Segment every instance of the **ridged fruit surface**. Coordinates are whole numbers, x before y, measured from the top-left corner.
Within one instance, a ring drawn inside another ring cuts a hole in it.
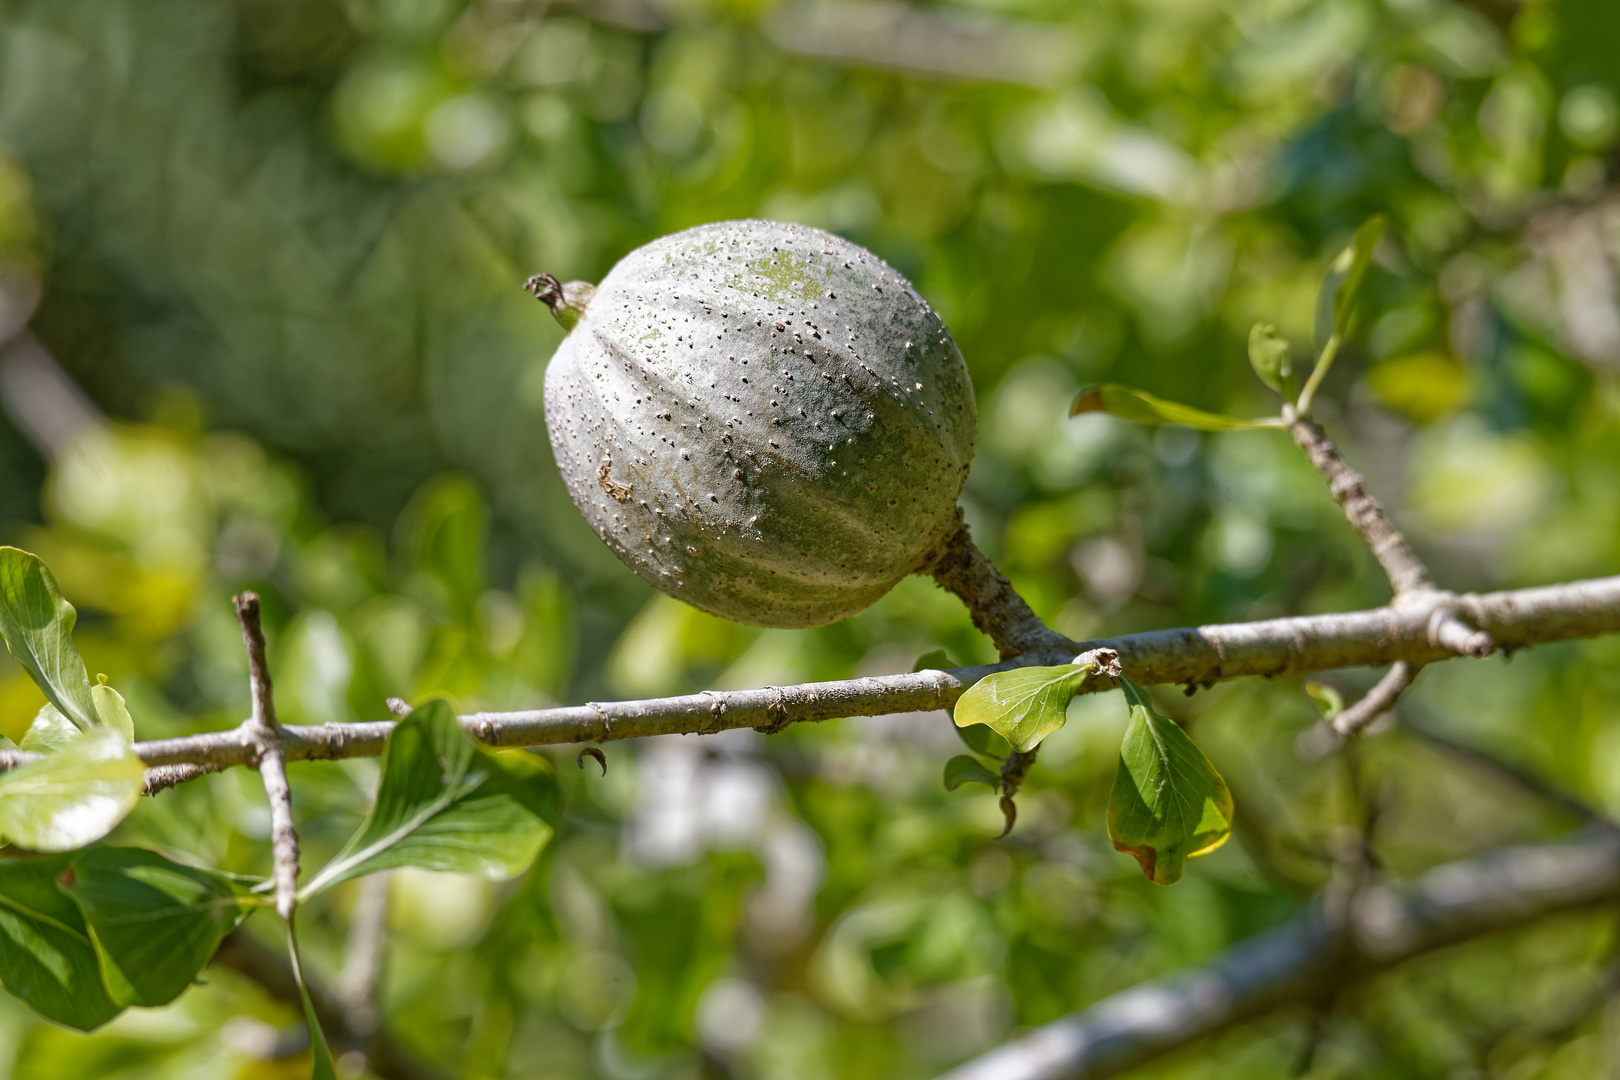
[[[813,627],[856,614],[915,570],[956,525],[956,503],[975,447],[976,409],[968,371],[944,324],[904,277],[862,247],[818,229],[763,220],[709,224],[658,239],[624,257],[605,278],[550,363],[545,380],[546,419],[557,462],[580,512],[622,560],[655,586],[701,609],[739,622],[778,627]]]

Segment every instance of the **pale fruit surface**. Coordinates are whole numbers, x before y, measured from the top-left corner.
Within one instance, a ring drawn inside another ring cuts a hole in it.
[[[709,224],[661,238],[631,253],[613,268],[552,360],[545,381],[546,417],[557,462],[579,509],[606,543],[644,579],[696,607],[740,622],[779,627],[817,626],[858,613],[916,569],[956,525],[956,504],[974,449],[977,413],[966,365],[943,323],[905,278],[866,249],[822,230],[762,220]]]

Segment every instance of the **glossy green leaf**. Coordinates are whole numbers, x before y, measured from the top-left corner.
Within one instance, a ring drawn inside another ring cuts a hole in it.
[[[964,744],[976,753],[999,760],[1008,757],[1012,751],[1010,744],[1000,735],[984,724],[974,724],[964,727],[955,727],[956,733]]]
[[[315,1011],[302,971],[301,959],[298,951],[294,921],[288,919],[287,930],[289,957],[305,1016],[310,1039],[312,1062],[311,1080],[336,1080],[335,1064],[327,1041]]]
[[[1277,336],[1275,326],[1268,324],[1257,324],[1252,328],[1248,343],[1248,355],[1253,369],[1259,378],[1269,387],[1286,398],[1293,399],[1297,393],[1296,381],[1292,369],[1290,346],[1287,341]]]
[[[96,723],[96,712],[84,663],[70,637],[76,620],[76,610],[63,597],[53,575],[38,557],[13,547],[0,547],[0,633],[13,657],[21,663],[52,704],[79,729],[87,730]]]
[[[134,732],[133,721],[122,696],[106,682],[105,676],[98,675],[98,683],[91,686],[91,696],[97,720],[100,724],[121,733],[127,741],[134,742]]]
[[[64,883],[88,923],[98,954],[103,978],[113,998],[123,1005],[157,1006],[170,1002],[193,983],[217,950],[221,938],[257,906],[248,893],[253,880],[189,866],[142,848],[104,845],[82,851],[72,859],[72,871]]]
[[[82,1031],[90,1031],[116,1016],[123,1009],[109,994],[103,982],[96,953],[81,911],[57,882],[67,869],[70,856],[59,855],[36,859],[12,859],[0,861],[0,980],[7,990],[47,1018]]]
[[[1176,723],[1156,715],[1142,689],[1127,680],[1121,683],[1130,709],[1130,720],[1121,748],[1119,764],[1107,814],[1109,836],[1117,850],[1134,855],[1150,880],[1165,886],[1181,879],[1187,859],[1216,849],[1230,836],[1234,806],[1226,783],[1190,737]]]
[[[994,788],[1000,788],[1000,775],[990,770],[977,759],[968,755],[958,755],[951,758],[945,765],[943,777],[944,788],[948,791],[954,791],[964,784],[972,782],[982,783]]]
[[[29,728],[22,738],[20,749],[48,754],[60,749],[84,733],[53,705],[47,703],[41,707]]]
[[[1317,349],[1322,349],[1333,335],[1343,336],[1348,330],[1360,289],[1377,245],[1386,227],[1387,220],[1382,214],[1369,217],[1357,230],[1350,244],[1337,256],[1324,277],[1318,296],[1314,332]]]
[[[301,890],[301,896],[313,895],[337,883],[377,870],[406,865],[499,878],[511,877],[528,865],[549,839],[560,807],[560,790],[548,766],[538,758],[517,752],[492,753],[478,746],[464,733],[447,702],[434,700],[412,711],[395,729],[386,748],[376,804],[343,850]]]
[[[1140,390],[1117,384],[1105,384],[1084,389],[1071,401],[1070,416],[1091,412],[1104,412],[1122,419],[1151,425],[1177,424],[1208,431],[1246,430],[1273,425],[1210,413],[1190,406],[1164,400]]]
[[[0,773],[0,835],[19,845],[37,851],[63,851],[79,848],[106,835],[131,811],[144,788],[144,765],[120,733],[104,729],[82,734],[40,760]]]
[[[954,718],[957,727],[985,724],[1018,751],[1030,751],[1045,737],[1064,725],[1067,706],[1094,666],[1072,664],[1050,667],[1025,667],[994,673],[974,684],[957,702]]]

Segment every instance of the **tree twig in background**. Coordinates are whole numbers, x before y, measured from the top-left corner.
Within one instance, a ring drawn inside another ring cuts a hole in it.
[[[389,903],[390,875],[384,870],[359,878],[354,904],[350,914],[344,963],[336,986],[336,996],[345,1005],[355,1049],[364,1052],[364,1042],[376,1031],[380,1016],[377,1001],[378,986],[385,952]]]
[[[241,728],[252,754],[250,760],[260,773],[269,804],[272,829],[273,871],[277,913],[290,921],[295,911],[299,862],[298,839],[292,816],[291,801],[280,728],[276,720],[265,642],[261,626],[259,597],[251,591],[233,597],[249,662],[252,697],[252,716]]]
[[[1161,1057],[1195,1041],[1283,1007],[1314,1003],[1339,992],[1347,983],[1374,975],[1427,952],[1535,920],[1620,899],[1620,836],[1607,832],[1572,843],[1506,850],[1441,866],[1422,876],[1409,890],[1379,884],[1358,891],[1344,920],[1330,918],[1319,904],[1278,928],[1229,949],[1208,966],[1139,985],[1030,1032],[949,1072],[943,1080],[1084,1080],[1112,1076]]]
[[[361,1045],[366,1058],[366,1070],[383,1080],[444,1080],[444,1074],[425,1064],[400,1046],[393,1035],[384,1027],[379,1026],[366,1033],[360,1032],[342,1000],[314,980],[308,980],[307,985],[318,1020],[335,1043],[344,1046]],[[261,986],[270,997],[300,1013],[302,1007],[297,984],[289,961],[281,951],[268,948],[238,928],[224,938],[213,960],[214,964],[235,971]]]
[[[1331,729],[1341,740],[1358,733],[1373,721],[1390,710],[1402,692],[1411,685],[1417,674],[1417,667],[1406,661],[1395,661],[1381,679],[1358,700],[1339,713],[1330,723]]]
[[[1620,829],[1620,825],[1601,810],[1532,770],[1476,747],[1459,742],[1437,731],[1428,723],[1415,720],[1409,708],[1400,709],[1400,730],[1458,760],[1565,811],[1572,816],[1599,828]]]

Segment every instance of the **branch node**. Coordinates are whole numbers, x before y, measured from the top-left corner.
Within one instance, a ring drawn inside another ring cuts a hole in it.
[[[245,725],[251,742],[251,760],[260,773],[270,808],[272,829],[273,873],[277,913],[290,922],[296,907],[297,878],[299,870],[299,843],[293,820],[280,728],[276,720],[271,682],[261,621],[259,596],[246,590],[233,598],[249,663],[252,715]]]

